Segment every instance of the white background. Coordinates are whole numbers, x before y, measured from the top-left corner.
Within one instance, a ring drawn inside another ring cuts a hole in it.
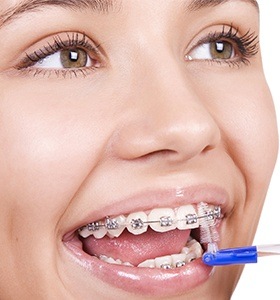
[[[259,0],[261,19],[261,43],[264,67],[267,80],[269,84],[274,100],[278,117],[279,128],[280,130],[280,78],[279,74],[280,70],[280,48],[279,44],[280,28],[280,0]],[[257,264],[247,265],[242,275],[241,279],[231,300],[263,299],[280,300],[280,256],[271,257],[261,258]],[[280,236],[279,232],[280,226],[280,154],[266,200],[263,212],[255,239],[255,244],[259,245],[264,244],[280,243]]]

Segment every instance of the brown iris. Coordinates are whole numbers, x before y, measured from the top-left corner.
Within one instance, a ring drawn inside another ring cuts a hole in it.
[[[210,44],[210,48],[211,56],[213,59],[228,59],[232,58],[233,52],[233,46],[229,42],[223,41],[216,41],[218,42],[213,42]]]
[[[61,62],[64,68],[82,68],[86,66],[87,64],[88,57],[86,51],[82,49],[77,49],[79,48],[75,49],[68,49],[62,50],[60,56]]]

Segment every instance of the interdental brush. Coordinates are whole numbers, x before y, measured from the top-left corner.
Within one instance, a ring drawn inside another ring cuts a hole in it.
[[[255,246],[242,247],[222,249],[219,251],[217,243],[219,240],[219,236],[218,232],[216,228],[216,220],[212,218],[209,214],[208,205],[205,203],[200,203],[198,206],[198,211],[199,215],[203,216],[209,216],[203,218],[200,222],[200,244],[207,244],[207,250],[202,257],[202,261],[206,264],[210,266],[219,266],[232,265],[254,263],[258,263],[258,257],[270,256],[275,255],[280,255],[280,244],[275,244]]]
[[[280,255],[280,244],[272,244],[270,245],[253,246],[245,247],[231,248],[218,250],[214,252],[207,252],[203,254],[202,259],[203,262],[208,265],[213,266],[235,265],[239,264],[258,263],[258,257],[277,255]]]

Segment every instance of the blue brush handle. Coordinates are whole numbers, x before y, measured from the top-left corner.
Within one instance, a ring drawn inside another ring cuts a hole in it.
[[[258,254],[256,246],[252,246],[248,247],[232,248],[219,250],[215,252],[208,252],[204,253],[202,257],[202,261],[206,264],[210,266],[214,266],[233,265],[238,264],[257,263]]]

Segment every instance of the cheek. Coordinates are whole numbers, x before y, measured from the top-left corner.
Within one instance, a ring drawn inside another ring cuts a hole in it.
[[[42,95],[38,98],[33,97],[41,93],[31,93],[23,88],[19,94],[7,92],[1,104],[1,113],[0,148],[1,182],[0,199],[7,199],[7,205],[16,207],[17,211],[26,212],[26,215],[39,220],[43,216],[45,221],[58,219],[82,182],[99,160],[102,154],[105,141],[104,125],[101,120],[86,108],[80,105],[70,105],[69,100],[60,100],[58,95]],[[21,93],[25,97],[18,97]]]
[[[252,242],[259,220],[260,215],[276,160],[278,148],[278,136],[275,111],[271,95],[261,74],[259,79],[250,83],[245,81],[241,82],[228,83],[226,87],[227,92],[225,96],[218,93],[211,98],[218,100],[211,102],[212,113],[219,124],[225,149],[241,177],[245,185],[245,197],[241,196],[237,193],[235,201],[235,208],[234,213],[228,218],[223,237],[228,235],[228,241],[224,241],[227,246],[246,245]],[[241,187],[237,185],[235,190],[239,191]]]
[[[238,89],[233,90],[229,85],[228,90],[228,97],[226,97],[223,112],[221,111],[217,117],[219,120],[224,136],[227,149],[235,164],[241,171],[246,182],[248,191],[261,197],[264,198],[270,180],[277,156],[278,146],[278,137],[275,112],[271,95],[263,79],[249,84],[238,85]]]

